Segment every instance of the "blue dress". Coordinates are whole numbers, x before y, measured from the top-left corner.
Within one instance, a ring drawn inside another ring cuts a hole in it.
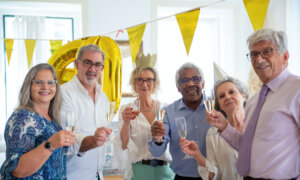
[[[17,110],[12,114],[7,123],[5,129],[4,133],[6,144],[6,159],[3,164],[0,170],[0,179],[19,179],[14,177],[11,172],[15,169],[18,163],[20,157],[24,154],[35,148],[48,139],[58,131],[62,130],[60,126],[56,122],[48,120],[36,112],[32,112],[25,109]],[[58,148],[53,151],[51,155],[42,167],[32,175],[21,179],[66,179],[66,157],[64,154],[65,151],[64,148]]]

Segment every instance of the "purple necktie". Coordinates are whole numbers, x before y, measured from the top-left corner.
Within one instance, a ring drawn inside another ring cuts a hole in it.
[[[259,96],[258,103],[247,126],[240,143],[239,153],[237,163],[237,169],[240,175],[244,176],[249,172],[250,168],[250,158],[252,145],[254,134],[259,116],[260,113],[265,100],[265,98],[269,90],[269,88],[265,85],[263,85],[260,92]]]

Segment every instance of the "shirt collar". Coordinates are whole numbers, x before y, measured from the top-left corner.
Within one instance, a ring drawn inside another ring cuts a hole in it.
[[[183,100],[183,98],[181,98],[179,102],[178,109],[179,110],[186,108],[189,109],[191,108],[187,107]],[[197,112],[199,108],[203,106],[202,105],[204,106],[203,99],[203,97],[201,101],[201,102],[198,106],[196,110]]]
[[[290,73],[286,67],[276,78],[270,81],[270,82],[266,84],[268,86],[272,92],[275,92],[282,84],[288,77],[290,74]]]
[[[73,81],[74,81],[78,88],[80,92],[88,95],[88,92],[81,83],[78,78],[76,74],[72,80]],[[101,93],[102,87],[97,81],[96,84],[96,95]]]

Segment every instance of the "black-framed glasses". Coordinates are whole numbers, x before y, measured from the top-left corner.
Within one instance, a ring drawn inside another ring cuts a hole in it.
[[[152,85],[154,83],[155,79],[153,78],[141,79],[143,78],[136,78],[135,81],[136,84],[139,85],[143,85],[143,84],[145,81],[147,85]]]
[[[191,78],[184,78],[180,79],[180,84],[187,84],[191,81],[196,84],[200,83],[201,79],[201,77],[197,76],[195,76]]]
[[[32,80],[33,85],[40,87],[44,86],[45,82],[44,80]],[[46,81],[47,84],[52,87],[56,86],[57,82],[58,84],[57,80],[50,80]]]
[[[273,50],[275,49],[271,48],[265,48],[260,51],[251,51],[250,53],[246,54],[249,61],[256,61],[257,58],[259,54],[263,57],[261,58],[270,58],[273,54]]]
[[[84,59],[83,61],[82,59],[83,65],[84,67],[90,69],[93,65],[96,71],[101,71],[103,69],[104,65],[103,63],[99,62],[94,63],[90,60]]]

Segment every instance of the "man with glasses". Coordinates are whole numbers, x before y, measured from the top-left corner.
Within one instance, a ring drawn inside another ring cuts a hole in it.
[[[260,92],[252,96],[247,102],[245,116],[245,122],[246,126],[242,135],[235,131],[220,113],[216,113],[210,117],[208,115],[208,121],[214,124],[220,130],[221,134],[239,153],[237,164],[237,169],[240,175],[246,180],[257,179],[300,179],[300,77],[291,74],[287,68],[289,53],[287,50],[287,38],[285,32],[268,29],[263,29],[253,33],[247,40],[250,53],[247,55],[257,75],[264,84]]]
[[[102,171],[105,160],[105,147],[103,146],[107,138],[111,133],[112,129],[105,128],[106,124],[106,115],[109,111],[109,101],[98,81],[101,77],[102,72],[104,68],[104,62],[105,56],[103,51],[101,51],[97,45],[89,44],[91,45],[82,46],[79,51],[75,64],[78,72],[71,81],[61,86],[63,98],[62,112],[71,110],[75,112],[76,115],[75,120],[74,133],[77,140],[71,149],[72,155],[68,157],[67,166],[67,178],[72,180],[91,179],[103,179]],[[65,120],[62,115],[61,121],[64,122]]]
[[[153,156],[161,156],[166,151],[168,143],[170,143],[169,149],[172,156],[172,161],[170,166],[176,174],[175,180],[194,179],[201,179],[197,169],[198,166],[196,162],[193,158],[183,159],[185,155],[181,150],[179,144],[180,138],[175,123],[175,118],[184,117],[186,121],[187,131],[186,139],[195,141],[197,143],[202,154],[206,157],[206,134],[209,127],[208,123],[206,121],[206,112],[202,96],[202,90],[204,87],[204,77],[202,72],[198,67],[191,63],[184,63],[176,73],[176,83],[178,90],[182,95],[183,97],[168,106],[165,108],[164,125],[156,122],[152,125],[151,130],[153,138],[148,143],[148,147]],[[165,141],[161,143],[159,140],[162,136]]]

